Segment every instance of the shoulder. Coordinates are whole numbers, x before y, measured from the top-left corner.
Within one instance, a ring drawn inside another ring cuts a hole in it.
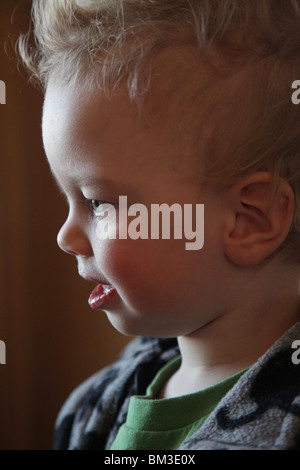
[[[223,398],[201,427],[183,443],[181,449],[206,450],[210,449],[239,450],[259,449],[268,450],[298,450],[300,446],[300,361],[294,357],[295,347],[300,339],[300,323],[297,323],[272,345],[260,359],[247,370],[233,387]]]

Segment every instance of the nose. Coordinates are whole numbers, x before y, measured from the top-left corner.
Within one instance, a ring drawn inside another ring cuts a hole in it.
[[[72,218],[68,217],[68,218],[58,233],[57,238],[57,243],[61,250],[62,250],[69,254],[77,256],[82,256],[86,257],[91,256],[92,250],[89,239],[84,231],[76,221]]]

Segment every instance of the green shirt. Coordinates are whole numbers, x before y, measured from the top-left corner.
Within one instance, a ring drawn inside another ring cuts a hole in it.
[[[145,396],[134,396],[130,398],[126,422],[120,428],[110,450],[174,450],[179,448],[182,442],[199,428],[224,396],[233,386],[245,371],[244,370],[217,384],[195,393],[168,399],[155,399],[163,386],[179,367],[182,357],[178,356],[166,364],[157,374],[147,389]]]

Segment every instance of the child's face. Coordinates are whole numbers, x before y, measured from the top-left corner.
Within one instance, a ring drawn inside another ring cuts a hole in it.
[[[51,169],[68,200],[70,213],[58,236],[58,242],[61,248],[77,258],[79,274],[98,282],[104,281],[115,287],[116,293],[102,307],[115,327],[122,332],[129,335],[176,336],[188,335],[215,318],[223,312],[227,289],[224,277],[224,259],[221,242],[222,212],[222,200],[216,196],[212,190],[202,189],[195,176],[195,165],[191,155],[176,155],[176,142],[169,142],[170,132],[166,123],[152,127],[144,124],[137,116],[134,108],[125,97],[116,97],[109,101],[99,89],[90,95],[83,89],[60,85],[54,82],[49,84],[45,100],[43,119],[43,133],[44,145]],[[205,204],[205,224],[204,247],[197,251],[185,249],[186,240],[150,240],[114,239],[100,240],[96,233],[97,218],[87,200],[99,200],[117,205],[120,196],[127,196],[128,206],[134,203],[144,204],[150,210],[150,204]]]

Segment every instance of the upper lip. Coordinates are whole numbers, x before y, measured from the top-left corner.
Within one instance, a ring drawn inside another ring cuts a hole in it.
[[[82,271],[79,271],[79,275],[84,279],[89,282],[93,282],[97,284],[111,285],[107,280],[102,277],[97,275],[97,276],[90,275]]]

